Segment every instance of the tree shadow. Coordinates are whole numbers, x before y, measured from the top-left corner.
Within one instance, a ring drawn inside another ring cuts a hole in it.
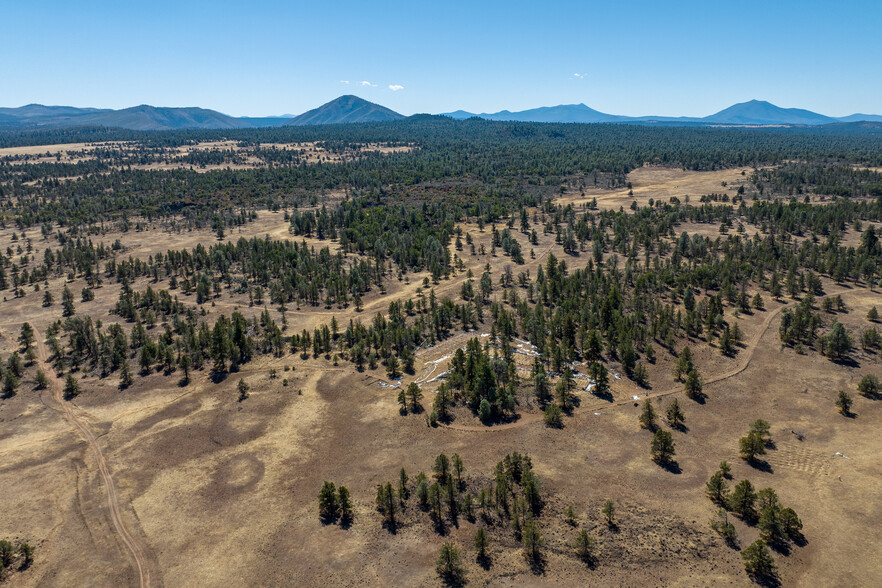
[[[746,461],[750,466],[759,471],[766,473],[775,473],[772,467],[767,461],[762,459],[753,458]]]
[[[345,530],[350,529],[354,522],[354,518],[351,516],[345,516],[340,518],[340,527]]]
[[[677,474],[681,474],[682,470],[679,464],[676,460],[669,460],[665,461],[656,461],[657,465],[666,471],[670,473]]]
[[[536,575],[544,575],[547,563],[546,558],[541,553],[534,557],[528,558],[529,565],[532,573]]]
[[[584,566],[590,570],[596,569],[597,565],[597,558],[593,555],[583,555],[578,558],[586,565]]]
[[[438,535],[446,536],[448,532],[448,528],[445,522],[443,517],[437,517],[432,516],[433,527],[435,531]]]
[[[225,371],[220,371],[222,372],[212,370],[210,374],[210,378],[213,384],[218,384],[222,382],[229,376],[229,372]]]
[[[593,396],[611,403],[614,402],[613,394],[609,391],[604,391],[602,392],[592,392]]]
[[[397,535],[398,528],[399,526],[398,521],[394,520],[390,521],[385,519],[382,524],[383,528],[387,530],[391,535]]]
[[[448,574],[440,574],[441,580],[445,586],[454,587],[461,587],[466,585],[466,580],[462,575]],[[462,570],[459,574],[463,574]]]
[[[782,585],[780,579],[775,571],[761,574],[752,574],[751,579],[758,585],[767,588],[778,588]]]
[[[783,556],[789,556],[792,551],[792,547],[789,542],[786,538],[783,538],[779,540],[768,540],[767,543],[770,549]]]
[[[698,404],[702,405],[706,404],[707,396],[705,393],[701,392],[696,394],[686,396]]]
[[[488,427],[492,427],[493,425],[513,423],[518,421],[522,416],[518,413],[514,413],[509,415],[500,415],[494,419],[490,419],[482,424]]]
[[[482,567],[485,571],[490,569],[492,566],[492,561],[488,554],[480,555],[476,556],[476,561],[480,567]]]
[[[860,364],[857,360],[850,356],[844,356],[846,357],[832,358],[831,361],[835,364],[854,369],[855,368],[860,368]]]

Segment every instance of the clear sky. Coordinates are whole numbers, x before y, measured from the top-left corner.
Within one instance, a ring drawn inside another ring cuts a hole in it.
[[[627,115],[708,115],[734,103],[756,98],[838,117],[856,112],[882,114],[882,0],[815,1],[811,0],[593,1],[348,1],[192,1],[0,0],[0,107],[34,103],[120,108],[144,103],[162,106],[200,106],[239,116],[297,114],[348,92],[405,113],[463,110],[483,112],[582,102],[603,112]]]

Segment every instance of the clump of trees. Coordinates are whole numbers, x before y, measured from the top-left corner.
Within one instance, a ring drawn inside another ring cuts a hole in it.
[[[6,578],[11,572],[24,570],[33,565],[35,548],[26,541],[16,543],[3,538],[0,542],[0,579]]]
[[[345,486],[341,485],[337,489],[332,482],[325,481],[319,493],[319,514],[323,521],[327,524],[335,522],[339,520],[345,527],[352,523],[353,516],[353,505],[349,491]]]
[[[742,552],[748,573],[757,580],[768,578],[775,570],[774,561],[766,546],[770,545],[785,553],[789,550],[790,543],[795,542],[801,545],[804,541],[802,534],[803,523],[794,510],[781,504],[774,489],[768,488],[757,491],[748,479],[741,480],[731,491],[722,471],[716,471],[706,484],[706,494],[715,504],[722,507],[710,525],[734,548],[737,544],[737,534],[734,527],[728,520],[728,512],[734,512],[747,523],[756,525],[760,532],[760,539]]]

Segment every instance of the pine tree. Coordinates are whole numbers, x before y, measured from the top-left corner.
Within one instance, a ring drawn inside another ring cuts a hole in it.
[[[49,384],[49,380],[46,374],[42,369],[38,369],[35,376],[36,389],[41,390],[48,388]]]
[[[399,473],[399,477],[398,492],[399,498],[402,503],[409,498],[408,482],[409,478],[404,468],[402,467]]]
[[[422,392],[419,385],[412,381],[408,386],[407,391],[407,396],[410,401],[411,411],[415,413],[418,412],[421,407],[420,402],[422,398]]]
[[[477,552],[477,558],[480,560],[487,560],[487,551],[489,544],[489,540],[486,532],[483,527],[479,527],[475,535],[474,541],[474,545]]]
[[[658,463],[663,464],[669,463],[675,454],[675,444],[671,434],[668,430],[658,429],[654,435],[651,444],[651,453],[652,459]]]
[[[676,398],[675,398],[668,407],[666,413],[667,418],[672,427],[677,429],[681,428],[685,418],[683,413]]]
[[[544,539],[543,539],[537,522],[533,520],[528,520],[523,524],[522,539],[526,557],[534,563],[541,561],[541,549],[544,544]]]
[[[133,375],[128,362],[129,361],[123,360],[120,371],[120,381],[119,385],[121,389],[125,389],[131,386],[133,382]]]
[[[869,398],[877,398],[880,394],[880,383],[878,378],[872,374],[867,374],[863,376],[858,385],[858,391],[863,395]]]
[[[738,483],[735,487],[731,495],[728,503],[730,510],[740,515],[747,520],[752,520],[756,513],[755,508],[757,497],[753,486],[750,481],[745,479]]]
[[[380,485],[378,489],[377,504],[378,508],[383,515],[384,523],[388,525],[390,529],[395,529],[396,523],[397,503],[391,482],[387,482],[386,486]]]
[[[434,470],[435,476],[441,484],[444,484],[450,474],[450,461],[447,455],[441,452],[436,458],[434,465]]]
[[[729,490],[728,485],[725,480],[722,472],[718,471],[712,475],[706,486],[706,492],[709,498],[715,503],[721,505],[725,505],[727,502]]]
[[[576,552],[579,558],[586,562],[592,561],[595,542],[586,529],[582,529],[576,534],[575,544]]]
[[[443,382],[438,389],[433,404],[433,408],[437,415],[438,420],[447,421],[450,417],[450,407],[453,403],[453,398],[447,383]]]
[[[768,583],[768,581],[776,577],[776,566],[772,557],[771,553],[766,544],[762,539],[758,539],[740,553],[744,562],[745,569],[750,576],[762,583]]]
[[[353,506],[348,489],[341,484],[338,489],[338,496],[337,500],[338,506],[338,510],[341,521],[345,524],[351,522],[353,515]]]
[[[547,376],[542,362],[536,359],[535,374],[533,377],[534,387],[534,391],[537,401],[541,404],[546,404],[550,400],[549,385]]]
[[[850,396],[847,392],[840,390],[836,401],[836,405],[840,413],[847,416],[851,414],[851,409],[853,402]]]
[[[74,303],[74,298],[72,293],[70,289],[65,285],[62,296],[62,316],[67,317],[73,316],[75,312]]]
[[[642,410],[639,416],[639,422],[642,428],[652,431],[656,429],[657,425],[657,417],[655,411],[649,398],[646,398],[643,404]]]
[[[73,398],[79,395],[80,391],[80,387],[78,382],[72,375],[68,374],[66,377],[64,388],[64,393],[65,397],[69,398]]]
[[[462,459],[458,454],[454,454],[451,459],[451,463],[453,475],[455,478],[456,484],[458,488],[463,488],[463,481],[462,477],[465,467]]]
[[[30,350],[34,340],[34,331],[32,327],[28,322],[24,322],[21,327],[20,334],[18,340],[24,353]]]
[[[332,521],[336,519],[338,515],[338,503],[335,485],[331,482],[325,481],[319,493],[319,508],[320,516],[327,521]]]
[[[831,358],[836,360],[840,360],[848,355],[852,348],[852,342],[850,336],[842,324],[838,322],[834,322],[829,333],[826,338],[824,350],[826,355]]]
[[[765,448],[765,442],[760,433],[751,430],[746,436],[741,438],[739,442],[740,457],[747,461],[751,461],[755,460],[757,455],[762,455],[766,453]]]
[[[19,547],[19,552],[23,559],[22,566],[23,570],[28,568],[32,565],[33,561],[34,549],[29,543],[23,542]]]
[[[390,379],[396,379],[400,376],[399,367],[399,363],[397,358],[394,354],[389,356],[387,360],[387,373]]]
[[[3,377],[3,395],[7,398],[14,396],[17,392],[19,381],[13,370],[6,370]]]
[[[602,508],[602,513],[606,520],[608,526],[614,526],[615,506],[612,500],[608,499],[604,504]]]
[[[562,412],[561,408],[556,404],[550,404],[544,409],[543,419],[546,426],[554,428],[563,428]]]
[[[703,384],[697,370],[691,368],[687,375],[685,383],[685,391],[688,397],[694,400],[700,400],[703,396]]]
[[[446,582],[450,584],[460,584],[464,581],[465,571],[460,562],[460,553],[454,543],[448,541],[443,544],[440,550],[438,559],[436,561],[436,570],[439,575]]]
[[[237,390],[239,394],[239,402],[243,401],[249,397],[250,386],[246,383],[244,379],[240,379],[237,384]]]

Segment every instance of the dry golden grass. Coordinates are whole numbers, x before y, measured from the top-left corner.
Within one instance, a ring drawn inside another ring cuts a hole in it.
[[[882,564],[875,552],[882,538],[880,428],[882,403],[858,396],[854,389],[862,373],[882,374],[877,356],[859,354],[860,366],[835,364],[814,354],[800,355],[778,343],[776,314],[781,304],[767,300],[767,311],[737,318],[747,344],[731,359],[702,343],[692,345],[709,394],[703,406],[681,396],[669,371],[674,358],[658,348],[659,362],[649,366],[652,390],[641,390],[625,379],[613,381],[613,404],[581,393],[581,405],[561,430],[546,429],[527,395],[515,426],[483,428],[466,410],[457,411],[456,427],[427,428],[424,415],[398,416],[397,390],[382,387],[383,367],[359,373],[349,364],[322,358],[260,357],[217,384],[198,372],[188,386],[178,386],[178,376],[137,376],[134,387],[119,392],[116,379],[84,378],[84,393],[71,404],[96,435],[112,471],[126,527],[146,550],[146,562],[156,586],[323,585],[438,585],[433,564],[443,540],[459,543],[472,585],[748,585],[738,552],[725,546],[707,525],[715,508],[704,496],[704,484],[723,458],[733,464],[735,481],[747,477],[759,488],[770,486],[801,515],[808,544],[777,558],[784,585],[878,585]],[[126,549],[116,539],[93,454],[52,405],[48,391],[34,391],[27,380],[16,397],[0,400],[0,487],[5,488],[0,530],[38,546],[35,565],[15,576],[16,585],[133,585],[138,578]],[[382,529],[373,505],[376,484],[395,480],[402,465],[413,478],[441,452],[461,454],[469,475],[491,476],[494,463],[513,450],[531,454],[549,501],[540,523],[547,542],[545,572],[534,574],[508,530],[490,526],[492,565],[487,571],[476,564],[471,541],[477,526],[463,519],[439,537],[412,505],[403,515],[404,524],[394,536]],[[687,432],[674,432],[680,474],[663,471],[649,459],[649,432],[639,430],[633,396],[657,395],[659,413],[676,394],[686,414]],[[291,307],[287,313],[289,332],[311,329],[335,316],[341,325],[386,311],[390,300],[415,298],[426,273],[388,279],[384,296],[375,290],[364,298],[364,308]],[[638,201],[722,191],[742,177],[738,170],[707,175],[644,168],[630,176]],[[169,248],[186,248],[216,240],[210,231],[174,232],[156,226],[145,232],[110,233],[95,241],[121,239],[127,255],[144,258]],[[0,302],[0,347],[4,356],[14,348],[20,322],[27,320],[43,333],[59,308],[42,309],[40,293],[29,291],[24,298]],[[315,499],[323,479],[348,486],[356,503],[356,519],[350,530],[320,524]],[[422,381],[428,407],[446,356],[482,331],[455,336],[419,353],[415,373],[402,382]],[[770,421],[776,448],[767,454],[768,470],[756,470],[737,458],[738,439],[757,417]],[[573,268],[585,265],[590,255],[568,256],[541,230],[537,247],[518,234],[527,263],[511,269],[533,275],[551,252]],[[571,554],[574,530],[563,522],[563,511],[573,504],[579,523],[598,538],[598,567],[589,570]],[[851,311],[837,317],[853,332],[864,326],[867,309],[880,301],[878,292],[827,284],[828,292],[841,292]],[[226,236],[290,238],[282,213],[261,212],[257,220]],[[77,311],[111,323],[119,286],[107,282],[89,303],[77,302]],[[250,317],[264,310],[227,291],[207,308],[209,318],[238,309]],[[510,261],[501,255],[471,255],[467,247],[456,253],[477,277],[488,262],[496,279]],[[838,415],[833,404],[838,389],[849,390],[855,399],[854,420]],[[619,506],[618,532],[602,525],[599,508],[608,497]],[[457,298],[464,271],[434,286],[437,295]],[[476,243],[490,250],[490,231],[463,224]],[[634,197],[605,192],[600,206],[627,206]],[[750,543],[758,532],[735,520],[742,547]],[[236,383],[243,377],[252,387],[250,398],[237,403]],[[46,245],[37,230],[29,230],[39,260]],[[680,231],[717,233],[717,225],[687,225]],[[64,278],[52,279],[49,286],[59,299]],[[11,246],[9,228],[0,230],[0,247]],[[531,358],[515,355],[523,377]],[[69,285],[76,294],[84,285],[80,278]],[[306,240],[318,249],[336,243]]]

